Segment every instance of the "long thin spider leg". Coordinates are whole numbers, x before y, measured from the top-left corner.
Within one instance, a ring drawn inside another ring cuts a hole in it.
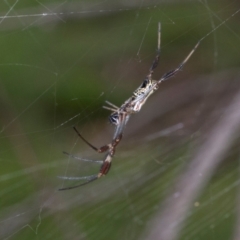
[[[112,107],[107,106],[103,106],[103,108],[109,110],[113,112],[117,112],[119,109],[119,107],[115,105],[108,101],[105,101],[107,104],[111,106]]]
[[[115,134],[117,133],[117,135],[112,142],[108,147],[109,150],[100,168],[99,174],[95,175],[80,177],[73,177],[59,176],[59,178],[67,180],[81,180],[86,179],[87,181],[75,186],[68,187],[64,188],[58,189],[60,191],[73,189],[87,184],[91,182],[96,180],[102,176],[106,175],[110,169],[111,165],[112,157],[113,157],[115,153],[116,147],[118,145],[122,138],[122,132],[128,118],[124,115],[120,126],[117,127]],[[66,154],[75,158],[76,157],[68,153],[64,152],[64,154]],[[78,133],[77,129],[74,126],[75,131]],[[81,157],[80,160],[82,160]]]
[[[152,79],[152,75],[154,71],[158,64],[160,56],[160,51],[161,35],[161,24],[159,21],[158,26],[158,39],[157,50],[157,54],[152,64],[152,65],[149,70],[149,74],[147,75],[147,79]]]
[[[67,155],[72,158],[83,161],[96,163],[101,164],[104,162],[101,160],[94,160],[82,158],[68,153],[64,151],[62,152],[66,155]]]
[[[89,146],[94,150],[100,153],[107,151],[109,148],[109,146],[107,145],[101,146],[103,147],[98,148],[94,146],[85,139],[78,131],[75,126],[73,128],[80,138]]]
[[[118,109],[113,108],[105,106],[103,106],[103,108],[109,110],[113,112],[116,112]]]
[[[58,178],[68,180],[75,180],[73,181],[80,180],[90,180],[96,176],[97,175],[90,175],[90,176],[76,177],[70,177],[62,176],[58,176]]]
[[[120,108],[119,107],[115,105],[108,101],[105,101],[107,104],[115,108],[116,110]]]
[[[200,44],[200,40],[194,47],[188,55],[180,65],[176,68],[166,73],[162,76],[160,80],[158,80],[158,84],[159,84],[163,81],[164,81],[173,76],[179,71],[180,71],[192,55],[195,51],[199,45]]]
[[[93,177],[87,181],[81,184],[75,186],[69,187],[58,189],[59,191],[68,190],[80,187],[81,186],[85,185],[89,183],[98,179],[98,175],[93,175]]]

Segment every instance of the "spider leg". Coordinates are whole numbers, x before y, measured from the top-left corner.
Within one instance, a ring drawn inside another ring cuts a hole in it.
[[[116,110],[120,108],[119,107],[115,105],[108,101],[105,101],[107,104],[115,108]]]
[[[113,112],[117,112],[119,109],[120,108],[108,101],[105,101],[107,104],[111,106],[112,107],[107,106],[103,106],[103,108],[109,110]]]
[[[79,137],[89,146],[94,150],[100,153],[107,151],[109,149],[109,145],[105,145],[99,148],[98,148],[94,146],[85,139],[78,131],[75,126],[73,128]]]
[[[101,160],[94,160],[82,158],[68,153],[64,151],[62,152],[66,155],[67,155],[72,158],[83,161],[96,163],[101,164],[104,162]]]
[[[59,191],[68,190],[80,187],[81,186],[85,185],[89,183],[98,179],[99,178],[98,175],[92,175],[87,177],[89,177],[89,180],[85,182],[84,182],[81,184],[70,187],[62,188],[58,189]]]
[[[109,110],[113,112],[117,111],[118,109],[113,108],[105,106],[103,106],[103,108]]]
[[[58,178],[68,180],[75,180],[73,181],[80,180],[89,180],[96,176],[97,175],[90,175],[90,176],[76,177],[70,177],[62,176],[58,176]]]
[[[163,81],[164,81],[173,76],[179,71],[180,71],[192,55],[195,51],[199,45],[200,44],[200,40],[194,47],[188,55],[180,65],[176,68],[166,73],[162,76],[160,80],[158,80],[158,84],[159,84]]]
[[[95,175],[86,176],[82,177],[73,177],[59,176],[59,178],[67,180],[86,180],[86,181],[78,185],[73,186],[64,188],[57,189],[60,191],[73,189],[87,184],[98,179],[99,178],[106,175],[109,171],[111,167],[112,158],[113,158],[117,146],[120,142],[122,138],[123,127],[124,127],[128,119],[128,115],[123,114],[121,124],[118,125],[115,132],[115,136],[112,141],[108,146],[108,152],[105,157],[106,158],[102,161],[96,161],[85,159],[80,158],[65,152],[62,152],[65,154],[69,156],[80,160],[87,161],[91,161],[99,163],[101,162],[102,164],[100,168],[99,173]],[[79,134],[76,128],[74,126],[75,131]],[[82,139],[81,135],[80,136]]]
[[[105,159],[102,164],[100,168],[100,170],[98,174],[94,175],[79,177],[71,177],[59,176],[59,178],[67,180],[83,180],[85,179],[88,180],[80,184],[75,186],[58,189],[60,191],[64,190],[68,190],[76,188],[87,184],[107,174],[110,169],[111,165],[112,158],[115,152],[115,148],[117,144],[118,144],[120,140],[115,139],[117,140],[114,141],[114,145],[111,145],[111,149],[106,156]]]

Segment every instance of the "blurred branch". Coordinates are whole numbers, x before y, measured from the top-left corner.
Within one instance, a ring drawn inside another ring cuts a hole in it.
[[[144,239],[159,239],[170,240],[177,239],[183,226],[188,211],[192,205],[193,202],[210,179],[217,167],[223,159],[228,149],[239,134],[240,120],[240,91],[239,91],[229,107],[225,110],[224,114],[215,127],[198,150],[195,155],[192,162],[190,163],[185,172],[182,173],[177,180],[174,188],[161,209],[156,215],[152,221],[150,230]]]

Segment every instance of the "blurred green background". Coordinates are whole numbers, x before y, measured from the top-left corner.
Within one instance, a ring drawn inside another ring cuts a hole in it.
[[[161,205],[162,200],[166,197],[177,175],[191,158],[199,140],[214,124],[221,111],[226,108],[236,90],[240,87],[239,73],[240,57],[240,14],[236,14],[240,7],[239,1],[228,0],[216,1],[118,1],[41,1],[5,0],[0,3],[0,106],[1,111],[0,142],[0,239],[138,239],[149,226],[149,222]],[[101,146],[109,142],[113,136],[114,128],[108,122],[109,111],[102,108],[106,100],[120,106],[142,82],[156,54],[158,21],[162,23],[161,52],[160,63],[154,74],[156,80],[167,71],[177,67],[200,39],[204,38],[199,47],[184,68],[176,77],[165,83],[146,104],[140,113],[132,117],[126,128],[124,137],[116,152],[112,168],[107,177],[75,190],[59,192],[58,187],[71,186],[76,182],[59,180],[57,176],[83,176],[97,173],[100,167],[89,163],[83,163],[63,155],[61,151],[66,151],[75,155],[91,159],[102,159],[104,156],[95,153],[78,138],[72,128],[73,124],[94,145]],[[236,221],[235,213],[239,180],[239,145],[237,142],[229,152],[225,161],[219,168],[206,188],[189,212],[186,224],[179,239],[231,239]]]

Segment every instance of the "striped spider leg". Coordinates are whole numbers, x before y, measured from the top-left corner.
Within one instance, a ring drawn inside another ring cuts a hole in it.
[[[98,174],[88,176],[78,177],[67,177],[63,176],[59,177],[59,178],[67,180],[86,180],[86,181],[80,184],[73,186],[59,189],[60,191],[64,190],[68,190],[76,188],[82,186],[100,178],[100,177],[104,176],[109,172],[111,165],[112,159],[114,156],[116,149],[117,145],[118,145],[122,138],[123,132],[123,130],[128,120],[128,116],[125,114],[121,114],[118,118],[119,123],[116,128],[112,142],[99,148],[97,148],[87,141],[78,131],[74,126],[74,129],[80,138],[88,145],[94,150],[100,153],[108,151],[103,161],[99,161],[81,158],[70,154],[65,152],[62,152],[65,154],[73,158],[83,161],[98,163],[102,164],[101,165],[100,169]]]

